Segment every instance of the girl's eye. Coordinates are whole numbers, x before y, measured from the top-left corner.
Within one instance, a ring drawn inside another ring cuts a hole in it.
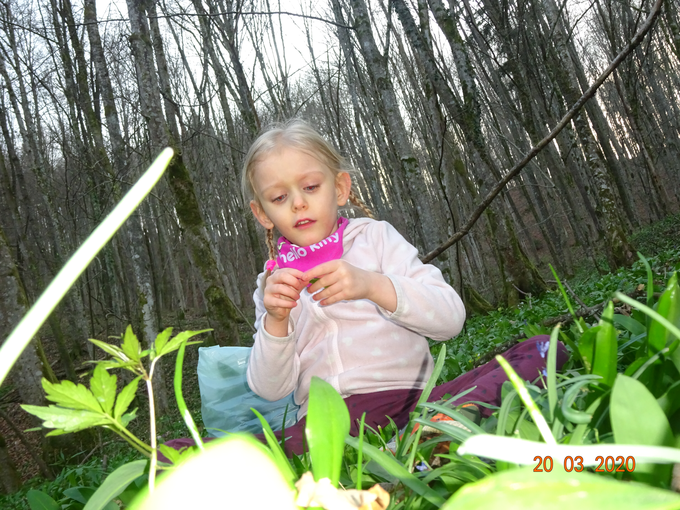
[[[320,187],[318,186],[320,185],[313,185],[303,188],[308,191],[313,191]]]
[[[282,202],[285,197],[285,195],[282,195],[277,197],[271,200],[275,203]]]

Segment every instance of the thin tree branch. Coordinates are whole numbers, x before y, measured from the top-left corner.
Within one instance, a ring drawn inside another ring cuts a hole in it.
[[[572,119],[576,116],[587,101],[593,97],[598,89],[610,75],[631,52],[641,43],[645,36],[652,28],[656,19],[660,12],[664,0],[656,0],[654,6],[647,19],[629,43],[616,57],[597,79],[583,94],[551,132],[536,145],[530,151],[520,162],[515,165],[499,183],[490,191],[482,202],[474,211],[465,225],[444,243],[427,254],[422,259],[423,263],[428,263],[466,236],[485,210],[510,181],[546,146],[551,142]]]
[[[345,25],[320,17],[309,15],[284,11],[251,11],[247,12],[239,11],[225,11],[213,13],[178,13],[154,16],[153,18],[159,19],[190,16],[197,17],[216,17],[228,15],[237,15],[241,16],[252,15],[263,15],[267,16],[274,15],[282,15],[307,19],[318,21],[337,27],[354,30],[354,26]],[[113,22],[129,22],[129,18],[111,18],[113,19],[98,20],[94,22],[75,23],[74,26],[79,27],[94,24]]]

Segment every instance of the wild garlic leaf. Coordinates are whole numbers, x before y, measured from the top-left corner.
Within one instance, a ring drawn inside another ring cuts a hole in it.
[[[114,415],[114,419],[121,422],[121,418],[135,397],[141,376],[134,379],[128,384],[123,389],[118,396],[115,404]]]
[[[131,326],[128,325],[125,332],[121,346],[122,351],[131,359],[136,361],[140,360],[141,347],[139,341],[137,337],[132,330]]]
[[[100,363],[95,369],[92,377],[90,381],[90,387],[93,394],[98,401],[104,413],[111,415],[116,395],[117,379],[115,375],[109,374],[105,368]]]
[[[43,378],[42,385],[46,393],[46,398],[62,407],[66,408],[88,410],[96,412],[101,412],[101,408],[98,401],[89,389],[81,384],[76,384],[67,380],[57,383],[51,383]]]

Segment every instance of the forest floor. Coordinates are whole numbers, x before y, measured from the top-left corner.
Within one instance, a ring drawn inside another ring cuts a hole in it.
[[[473,366],[478,358],[521,331],[529,316],[546,317],[558,315],[564,311],[556,292],[549,292],[546,296],[537,298],[514,309],[496,311],[484,317],[474,316],[469,318],[464,333],[447,343],[449,353],[442,377],[448,381]],[[113,432],[99,428],[92,432],[82,432],[70,441],[69,448],[56,452],[51,461],[51,469],[58,474],[56,481],[46,483],[53,488],[67,478],[70,485],[93,485],[117,466],[140,456]],[[10,455],[25,482],[23,493],[30,487],[46,487],[37,464],[18,436],[16,430],[25,431],[35,426],[28,414],[21,410],[11,388],[6,385],[0,392],[0,407],[8,419],[0,419],[0,432],[7,442]],[[631,238],[638,250],[648,257],[670,252],[665,263],[670,269],[680,267],[680,214],[667,218],[638,232]],[[187,347],[184,360],[183,381],[183,393],[186,403],[203,435],[206,435],[201,418],[201,405],[197,371],[199,344]],[[157,436],[161,442],[180,437],[187,437],[188,433],[172,396],[170,409],[157,420]],[[579,283],[611,281],[614,288],[621,288],[630,279],[622,272],[605,276],[597,274],[593,268],[585,268],[568,281],[576,289]],[[149,438],[148,400],[144,388],[140,385],[137,417],[130,425],[130,430],[148,444]],[[205,329],[209,327],[205,318],[188,313],[174,331]],[[42,451],[42,431],[23,432],[24,439],[37,454]],[[239,325],[243,345],[252,345],[252,328],[245,322]],[[43,337],[48,359],[56,362],[58,355],[49,337]],[[603,282],[590,298],[608,299],[612,292]],[[14,496],[0,497],[0,507],[13,508]],[[171,371],[175,364],[175,354],[170,354],[165,361],[166,370]],[[250,322],[254,322],[253,310],[243,310]],[[170,379],[167,385],[168,393],[172,395],[172,384]]]

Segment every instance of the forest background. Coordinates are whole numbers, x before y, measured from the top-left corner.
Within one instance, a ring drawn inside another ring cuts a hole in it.
[[[649,1],[466,0],[444,4],[444,0],[331,0],[313,7],[292,2],[209,0],[126,0],[101,13],[102,2],[4,0],[0,5],[0,336],[4,338],[76,248],[124,194],[163,146],[172,146],[179,155],[151,196],[91,265],[20,360],[0,398],[44,405],[40,378],[77,380],[83,361],[96,355],[86,339],[120,335],[130,323],[145,342],[161,330],[197,317],[215,330],[210,341],[231,346],[249,341],[254,281],[266,258],[263,232],[254,222],[239,189],[240,164],[249,145],[265,125],[297,116],[312,122],[356,167],[357,192],[379,218],[391,222],[462,294],[470,312],[508,306],[547,290],[548,262],[567,277],[587,262],[602,272],[632,263],[635,251],[628,240],[631,232],[680,210],[680,16],[677,2],[667,1],[651,33],[621,65],[586,106],[494,200],[466,237],[434,258],[426,256],[455,233],[506,172],[558,123],[598,74],[631,39],[651,8]],[[169,409],[163,369],[158,371],[157,412]]]

